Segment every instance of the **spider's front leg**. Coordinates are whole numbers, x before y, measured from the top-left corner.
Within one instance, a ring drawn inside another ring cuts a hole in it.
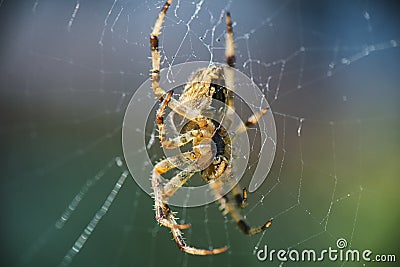
[[[171,91],[163,97],[163,100],[156,114],[156,120],[159,133],[159,137],[162,147],[166,148],[167,149],[171,149],[179,147],[184,145],[190,142],[198,136],[200,135],[200,131],[198,130],[191,130],[177,136],[177,137],[167,140],[166,141],[165,132],[164,118],[165,110],[166,108],[172,99],[173,91]]]
[[[162,25],[163,25],[166,13],[168,9],[172,2],[172,0],[167,0],[164,5],[163,8],[158,17],[152,31],[150,35],[150,43],[151,53],[152,67],[150,71],[152,87],[155,97],[161,101],[162,101],[166,95],[166,93],[160,86],[160,77],[161,55],[159,49],[159,39],[158,37],[161,32]],[[184,105],[180,105],[175,99],[171,99],[170,107],[176,112],[181,115],[190,119],[191,119],[199,115],[199,114],[189,109]]]
[[[167,11],[173,0],[168,0],[164,5],[162,10],[159,15],[152,32],[150,36],[150,40],[152,60],[151,78],[153,91],[155,95],[158,99],[162,98],[165,94],[165,91],[159,86],[159,82],[160,76],[159,77],[160,70],[160,66],[161,56],[159,50],[159,41],[158,37],[160,33],[165,17]]]

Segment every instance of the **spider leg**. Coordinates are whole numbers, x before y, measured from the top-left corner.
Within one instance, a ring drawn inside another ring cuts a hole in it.
[[[169,140],[162,140],[161,142],[163,147],[167,149],[171,149],[179,147],[184,145],[190,142],[191,141],[198,135],[199,131],[197,130],[192,130],[188,132],[187,132]],[[164,136],[162,137],[163,139],[164,137]],[[160,137],[161,138],[161,134]]]
[[[210,255],[222,253],[226,251],[227,251],[228,247],[224,247],[207,250],[205,249],[200,249],[193,247],[189,246],[185,241],[179,228],[171,228],[171,231],[178,248],[186,253],[194,255]],[[219,166],[216,171],[215,175],[215,179],[219,177],[223,174],[226,167],[226,161],[222,161],[214,164],[219,164]],[[169,216],[170,221],[171,220],[172,224],[176,224],[176,221],[172,212]],[[178,175],[173,178],[170,180],[171,184],[174,179],[176,179],[179,181]],[[164,192],[167,192],[169,183],[164,187]],[[177,187],[173,187],[174,191],[172,190],[170,191],[171,195],[175,192]],[[189,179],[191,176],[187,175]],[[179,187],[183,185],[184,184],[180,185],[179,186]]]
[[[154,192],[156,219],[160,224],[165,226],[169,228],[176,228],[185,229],[191,226],[188,224],[180,225],[172,222],[167,218],[172,214],[170,209],[167,204],[164,203],[163,198],[163,187],[161,178],[159,174],[165,173],[170,170],[177,167],[187,164],[193,161],[193,156],[191,152],[186,152],[163,160],[157,163],[153,169],[152,178],[152,187]]]
[[[237,184],[231,191],[238,206],[243,209],[244,208],[246,207],[248,203],[247,202],[247,189],[245,188],[244,187],[241,191],[239,185]]]
[[[160,69],[161,55],[159,49],[159,41],[158,37],[160,33],[165,17],[167,11],[173,0],[167,0],[163,7],[162,11],[160,12],[150,36],[151,57],[152,61],[151,77],[152,87],[154,93],[157,99],[162,100],[165,96],[166,92],[160,87]],[[195,110],[190,110],[187,106],[179,104],[173,97],[170,101],[169,106],[177,113],[185,118],[192,119],[200,115],[200,112]]]
[[[183,165],[183,164],[192,162],[195,158],[193,152],[186,152],[173,157],[168,158],[158,163],[155,167],[153,171],[152,183],[155,197],[156,218],[159,223],[170,228],[176,243],[179,249],[187,253],[195,255],[209,255],[218,254],[224,252],[229,248],[223,247],[209,250],[205,249],[200,249],[190,246],[184,241],[181,230],[189,227],[189,224],[185,224],[181,225],[177,223],[174,213],[170,209],[168,205],[163,202],[163,197],[162,192],[164,191],[161,183],[160,174],[179,166]],[[180,175],[178,174],[167,183],[166,187],[170,183]],[[187,171],[187,179],[191,178],[190,171]],[[183,177],[184,175],[179,176]]]
[[[163,198],[165,199],[170,197],[181,187],[197,172],[197,168],[190,168],[183,170],[170,179],[167,184],[163,187]]]
[[[159,87],[159,80],[160,66],[161,56],[159,50],[159,44],[158,35],[160,34],[161,30],[165,17],[167,11],[173,0],[168,0],[164,5],[162,10],[159,15],[157,19],[150,37],[150,41],[152,58],[152,67],[151,74],[152,88],[155,95],[159,100],[165,95],[165,91]]]
[[[166,140],[165,136],[164,123],[164,118],[165,110],[169,102],[170,102],[173,91],[170,91],[164,98],[160,106],[157,111],[156,116],[156,120],[158,128],[159,134],[159,138],[163,148],[169,149],[176,148],[184,145],[188,143],[194,139],[195,137],[199,135],[199,131],[197,130],[192,130],[187,132],[169,140]]]
[[[226,38],[225,53],[226,61],[227,65],[231,68],[227,68],[224,70],[225,76],[225,82],[226,86],[228,89],[228,94],[227,105],[231,108],[231,112],[235,111],[234,104],[233,96],[234,88],[234,71],[232,68],[234,68],[236,59],[235,58],[235,49],[233,32],[232,23],[230,12],[227,12],[226,17],[226,21],[227,29]]]
[[[199,171],[199,163],[201,166],[201,163],[193,161],[197,160],[201,161],[202,157],[199,157],[195,151],[186,153],[190,153],[192,162],[190,166],[180,172],[170,179],[167,184],[163,187],[163,198],[169,198],[192,177],[195,173]],[[207,176],[208,180],[205,181],[214,180],[218,178],[223,175],[226,169],[228,164],[228,160],[221,156],[214,160],[212,164],[216,166],[214,173],[209,173]],[[196,146],[193,148],[195,149],[198,147]],[[203,151],[204,154],[208,152]],[[200,154],[202,152],[197,152]],[[204,180],[204,176],[202,175],[202,176]]]
[[[171,228],[171,231],[173,235],[175,241],[179,249],[189,254],[196,255],[210,255],[222,253],[226,251],[227,251],[228,247],[224,247],[207,250],[208,249],[200,249],[193,247],[189,246],[184,240],[182,233],[179,228]],[[168,216],[172,223],[176,223],[176,221],[173,215]]]
[[[238,136],[242,134],[250,128],[250,126],[257,124],[257,123],[260,119],[268,110],[269,109],[262,109],[262,110],[254,114],[248,118],[248,119],[243,126],[243,124],[240,126],[235,130],[234,129],[235,136]]]
[[[229,90],[228,93],[228,97],[227,104],[230,108],[228,112],[227,116],[230,116],[233,111],[235,110],[233,98],[234,86],[234,69],[236,60],[235,57],[235,49],[233,31],[232,22],[230,12],[227,12],[226,17],[226,23],[227,27],[226,40],[225,56],[227,65],[232,68],[226,68],[224,72],[225,72],[225,80],[226,86]],[[264,115],[267,111],[267,109],[263,109],[263,110],[255,114],[249,118],[245,124],[245,127],[240,127],[234,132],[239,135],[248,129],[248,127],[257,123],[263,114]]]
[[[221,195],[220,189],[222,186],[222,182],[217,180],[210,183],[211,187],[219,198],[218,200],[220,204],[220,209],[224,215],[229,213],[233,219],[244,233],[248,235],[253,235],[261,232],[268,228],[272,224],[272,220],[267,221],[265,224],[259,227],[255,228],[250,227],[234,203],[232,203],[228,196],[230,193],[224,196]]]
[[[226,37],[226,50],[225,52],[227,63],[230,67],[235,67],[235,52],[234,43],[233,30],[230,12],[227,12],[226,17],[227,32]]]

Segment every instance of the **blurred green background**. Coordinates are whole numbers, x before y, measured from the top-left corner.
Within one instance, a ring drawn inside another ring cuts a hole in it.
[[[188,61],[205,60],[224,61],[224,12],[229,9],[233,15],[238,68],[252,78],[265,93],[274,113],[278,137],[276,158],[267,180],[259,190],[249,195],[249,205],[243,212],[251,224],[258,225],[273,217],[274,223],[265,233],[250,237],[244,236],[230,220],[220,215],[217,205],[187,209],[176,208],[181,218],[193,226],[184,233],[189,244],[199,247],[216,247],[229,245],[230,249],[226,254],[207,257],[185,255],[177,249],[168,230],[155,224],[152,199],[139,188],[129,175],[113,204],[81,251],[73,260],[72,266],[279,266],[281,261],[259,262],[253,252],[266,244],[271,249],[325,249],[336,246],[336,239],[345,238],[352,249],[370,249],[376,254],[395,254],[399,258],[399,155],[399,102],[400,66],[399,5],[394,1],[292,1],[206,2],[176,1],[169,12],[161,35],[163,67]],[[1,54],[0,69],[0,129],[2,154],[1,199],[1,266],[57,266],[107,197],[125,168],[115,165],[115,158],[122,158],[121,129],[125,108],[134,92],[148,77],[150,65],[149,34],[163,1],[0,1]],[[70,202],[87,180],[104,171],[104,175],[90,190],[62,229],[56,229],[54,225]],[[347,263],[326,261],[327,266],[397,266],[396,263]],[[299,266],[318,266],[322,263],[286,263],[282,265]],[[200,11],[192,19],[197,3]],[[137,166],[147,164],[138,157]],[[249,177],[244,177],[243,184],[249,184]]]

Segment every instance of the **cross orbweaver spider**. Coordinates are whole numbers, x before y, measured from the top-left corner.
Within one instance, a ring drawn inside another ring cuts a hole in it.
[[[189,228],[190,224],[178,224],[175,215],[167,204],[167,200],[197,172],[199,172],[203,180],[209,184],[218,197],[220,208],[224,215],[229,214],[245,234],[252,235],[263,231],[272,224],[271,220],[257,228],[252,228],[248,225],[238,209],[246,206],[247,193],[246,189],[240,190],[237,184],[228,194],[223,195],[220,189],[225,181],[222,177],[229,176],[231,169],[231,141],[225,129],[217,122],[202,115],[201,111],[209,108],[213,100],[226,104],[229,108],[221,111],[227,118],[234,109],[232,87],[233,89],[234,73],[232,69],[225,69],[220,66],[211,65],[210,67],[201,69],[194,73],[184,89],[178,101],[172,98],[173,91],[166,93],[159,85],[160,62],[161,58],[158,45],[158,37],[163,24],[166,13],[173,0],[168,0],[165,4],[157,19],[150,38],[152,59],[151,80],[154,93],[161,103],[156,114],[156,120],[159,132],[160,144],[167,149],[177,148],[192,143],[192,150],[162,160],[155,165],[152,174],[151,181],[154,195],[156,219],[159,224],[171,229],[174,239],[180,250],[190,254],[199,255],[206,255],[217,254],[227,251],[227,247],[211,249],[201,249],[189,246],[183,239],[181,230]],[[177,137],[167,139],[165,135],[164,122],[164,116],[167,106],[175,113],[189,121]],[[227,11],[226,18],[227,31],[225,53],[227,65],[232,68],[235,66],[235,57],[233,33],[230,13]],[[236,134],[246,131],[248,126],[254,125],[267,110],[265,109],[250,117],[242,128],[237,129]],[[213,141],[217,150],[210,164],[202,170],[198,170],[198,164],[212,153],[209,145]],[[188,166],[173,177],[164,185],[161,179],[161,174],[185,165]],[[225,82],[225,86],[219,86],[218,79]],[[236,203],[231,201],[232,197]]]

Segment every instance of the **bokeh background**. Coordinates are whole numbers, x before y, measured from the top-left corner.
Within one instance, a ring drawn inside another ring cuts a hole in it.
[[[190,209],[176,209],[183,220],[193,225],[184,235],[190,244],[200,247],[230,246],[229,253],[207,257],[185,255],[177,249],[168,230],[155,224],[152,199],[139,189],[130,175],[112,205],[80,252],[72,261],[71,266],[279,266],[282,262],[259,262],[253,252],[266,244],[270,249],[325,249],[335,246],[337,238],[345,238],[352,249],[370,249],[376,254],[395,254],[399,261],[399,148],[400,20],[398,3],[393,1],[292,1],[175,1],[168,13],[161,38],[163,67],[193,60],[224,61],[224,14],[229,9],[233,15],[238,68],[254,80],[264,92],[273,110],[277,128],[278,140],[275,162],[264,185],[249,197],[249,205],[243,212],[252,224],[257,225],[274,218],[274,225],[263,234],[251,237],[244,236],[230,220],[220,215],[216,204]],[[75,241],[103,203],[126,167],[117,165],[118,158],[122,160],[121,129],[125,108],[134,92],[148,77],[150,65],[149,34],[163,1],[50,1],[44,0],[28,1],[0,0],[0,68],[1,212],[1,266],[58,266]],[[88,181],[96,181],[62,229],[56,229],[55,224],[67,206]],[[329,266],[396,266],[396,263],[360,263],[324,262]],[[299,266],[321,265],[321,263],[288,263],[282,265]],[[238,103],[238,111],[244,110],[245,103]],[[138,158],[138,166],[148,164]],[[248,185],[250,173],[242,182]]]

